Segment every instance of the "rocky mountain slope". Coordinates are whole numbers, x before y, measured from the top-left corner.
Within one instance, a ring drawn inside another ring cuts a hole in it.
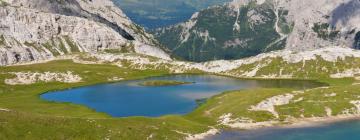
[[[97,52],[101,51],[122,52],[134,52],[158,57],[166,59],[170,59],[168,55],[160,48],[156,47],[158,43],[152,36],[148,34],[140,27],[134,24],[124,15],[122,11],[118,8],[109,0],[0,0],[0,65],[8,65],[23,62],[33,61],[53,58],[57,56],[81,52]]]
[[[152,70],[168,71],[171,73],[192,73],[196,72],[214,74],[243,78],[277,79],[327,79],[331,78],[335,79],[342,78],[351,78],[360,79],[360,51],[345,47],[327,47],[314,50],[298,52],[297,51],[283,50],[260,54],[256,56],[237,60],[224,60],[210,61],[201,63],[166,60],[156,58],[125,54],[121,54],[97,53],[73,58],[77,63],[90,64],[111,64],[129,69]]]
[[[360,2],[357,0],[320,0],[314,1],[292,0],[234,0],[233,2],[220,6],[211,7],[194,14],[190,21],[166,28],[157,29],[154,33],[157,39],[171,50],[173,55],[186,60],[197,61],[205,61],[217,59],[237,59],[252,56],[269,51],[285,49],[293,51],[303,51],[332,46],[344,46],[348,47],[359,48],[360,30],[359,24],[360,18]]]

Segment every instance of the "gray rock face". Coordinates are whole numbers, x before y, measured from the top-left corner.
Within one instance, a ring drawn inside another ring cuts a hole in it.
[[[356,33],[354,42],[353,46],[354,44],[355,49],[360,49],[360,31]]]
[[[313,49],[331,46],[336,46],[355,47],[354,45],[356,32],[360,31],[360,15],[359,11],[360,7],[360,3],[359,0],[328,0],[306,1],[298,0],[284,1],[278,0],[281,1],[279,5],[285,9],[289,11],[288,19],[294,22],[294,28],[287,41],[287,49],[296,50],[300,50],[298,51]]]
[[[343,25],[352,24],[354,23],[349,23],[353,20],[358,20],[355,18],[359,18],[360,16],[360,1],[358,0],[351,0],[349,1],[345,1],[340,5],[333,10],[331,15],[331,19],[330,23],[333,25],[339,24],[339,23]]]
[[[0,9],[0,65],[9,65],[24,62],[53,58],[57,56],[79,52],[94,52],[108,50],[116,50],[122,52],[137,52],[162,58],[169,59],[169,57],[162,49],[155,47],[157,43],[152,36],[148,34],[140,27],[132,23],[123,13],[119,8],[115,7],[111,1],[107,0],[11,0],[5,0]],[[142,51],[144,50],[155,50],[153,51]]]

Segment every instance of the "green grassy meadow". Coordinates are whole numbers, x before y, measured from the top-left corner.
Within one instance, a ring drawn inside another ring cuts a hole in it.
[[[191,134],[203,133],[212,127],[219,128],[226,128],[226,126],[219,125],[217,121],[220,116],[227,113],[232,113],[234,117],[245,117],[250,118],[256,121],[265,121],[275,119],[271,113],[263,111],[249,111],[248,108],[270,97],[292,92],[295,89],[266,89],[268,88],[236,91],[228,91],[209,99],[193,112],[183,116],[175,115],[162,116],[157,118],[139,117],[114,118],[106,114],[94,111],[84,106],[67,103],[58,103],[45,101],[40,99],[39,95],[48,91],[61,90],[78,87],[110,82],[108,79],[115,77],[120,77],[129,80],[171,74],[168,70],[139,70],[128,68],[123,68],[108,64],[93,64],[91,65],[74,63],[70,60],[60,60],[46,63],[29,65],[0,67],[0,139],[28,139],[32,140],[45,139],[73,140],[92,139],[132,139],[136,140],[151,139],[183,139],[187,137],[186,133]],[[339,79],[335,80],[322,80],[332,85],[326,89],[313,89],[305,91],[303,94],[296,95],[296,98],[304,98],[303,101],[275,107],[282,120],[287,116],[300,117],[299,110],[301,110],[306,117],[317,116],[324,116],[324,106],[331,108],[334,115],[340,114],[342,110],[354,107],[349,101],[357,99],[360,94],[360,85],[356,85],[353,79]],[[7,72],[48,72],[62,72],[71,71],[75,74],[79,75],[83,78],[82,82],[70,84],[56,82],[46,83],[38,83],[30,85],[6,85],[3,80],[14,77]],[[323,95],[336,92],[338,96],[330,97],[326,97]],[[314,103],[308,101],[330,101]],[[329,102],[335,100],[337,102]]]

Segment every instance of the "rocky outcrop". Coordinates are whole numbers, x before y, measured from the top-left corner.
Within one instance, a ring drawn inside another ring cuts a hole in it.
[[[100,63],[112,63],[122,67],[129,67],[135,69],[143,69],[141,70],[151,69],[168,70],[173,73],[184,73],[194,71],[200,71],[245,78],[279,78],[283,79],[296,78],[304,78],[310,76],[307,78],[315,78],[311,76],[326,76],[326,78],[335,78],[358,77],[360,76],[360,71],[359,73],[360,65],[359,61],[360,55],[360,51],[345,47],[328,47],[315,50],[299,52],[287,50],[283,50],[266,53],[245,59],[233,60],[222,60],[199,63],[179,61],[159,59],[155,59],[151,57],[145,57],[138,55],[119,54],[99,53],[94,53],[83,57],[88,58],[95,59]],[[91,64],[96,61],[89,62],[89,61],[79,59],[74,59],[79,63]]]
[[[245,65],[249,65],[264,61],[273,59],[280,58],[288,64],[304,63],[306,65],[306,61],[316,60],[319,58],[332,63],[336,62],[340,60],[344,60],[347,58],[360,58],[360,51],[349,48],[339,47],[327,47],[321,49],[299,52],[287,50],[275,51],[273,52],[260,54],[256,56],[244,59],[230,61],[224,60],[213,61],[202,63],[200,67],[205,66],[202,69],[206,70],[210,72],[220,73],[224,72],[228,72],[235,69]],[[252,71],[255,69],[248,69]],[[246,76],[245,74],[241,76]]]
[[[57,82],[70,83],[74,83],[81,82],[82,78],[78,75],[72,73],[74,72],[68,71],[66,73],[62,73],[46,72],[41,73],[37,72],[15,72],[9,73],[15,75],[15,78],[9,79],[5,79],[5,84],[10,85],[26,85],[33,84],[39,82]]]
[[[274,125],[280,122],[278,121],[271,121],[257,122],[249,118],[232,118],[234,114],[228,113],[219,117],[218,123],[221,125],[223,125],[231,128],[242,129],[247,129],[247,130],[260,128],[273,126]]]
[[[294,95],[292,94],[287,94],[283,95],[280,95],[269,98],[261,102],[254,106],[251,106],[250,110],[255,111],[266,111],[271,112],[277,119],[279,116],[280,115],[276,112],[275,107],[276,106],[285,105],[290,103],[290,102],[294,97]]]
[[[210,129],[207,131],[203,133],[191,135],[187,134],[189,135],[184,139],[189,140],[202,140],[208,137],[209,136],[215,135],[221,132],[217,129],[213,128],[211,129]]]
[[[286,18],[294,23],[294,27],[292,32],[289,36],[287,42],[287,48],[293,50],[306,50],[313,49],[330,46],[339,46],[354,47],[355,36],[356,32],[360,30],[360,25],[358,24],[360,20],[359,14],[360,2],[357,0],[327,0],[309,1],[295,0],[285,1],[279,0],[279,7],[284,7],[283,9],[288,11],[288,15]]]
[[[337,73],[333,74],[330,75],[331,78],[344,78],[355,77],[359,75],[360,75],[360,69],[349,69],[345,70],[342,72]]]
[[[142,28],[132,23],[123,13],[119,8],[115,7],[111,1],[107,0],[64,0],[60,1],[38,0],[5,0],[5,4],[0,7],[0,65],[9,65],[24,62],[52,58],[57,56],[79,52],[95,52],[109,50],[116,50],[120,52],[135,52],[162,58],[166,59],[170,59],[168,55],[160,48],[154,46],[159,46],[151,35],[147,34]]]

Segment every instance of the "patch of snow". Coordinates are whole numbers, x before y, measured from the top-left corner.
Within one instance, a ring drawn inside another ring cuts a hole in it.
[[[240,26],[238,22],[239,22],[238,19],[237,19],[233,26],[234,26],[233,29],[235,31],[241,32],[240,31]]]
[[[234,25],[233,26],[233,30],[236,31],[240,32],[240,28],[241,28],[239,23],[240,9],[239,7],[237,10],[237,12],[236,19]]]

